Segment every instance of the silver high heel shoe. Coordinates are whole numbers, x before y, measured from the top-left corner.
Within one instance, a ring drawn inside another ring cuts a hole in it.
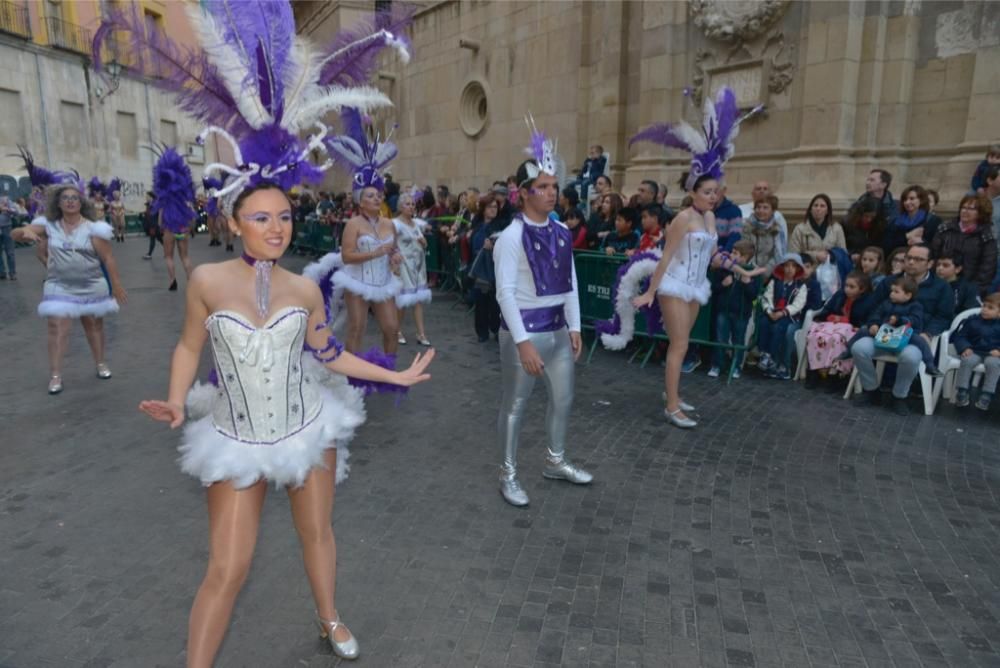
[[[684,408],[678,408],[678,410],[672,412],[667,409],[664,410],[664,414],[669,422],[675,426],[685,429],[690,429],[697,426],[697,422],[687,417],[678,417],[679,414],[684,412]]]
[[[56,374],[51,376],[49,385],[48,386],[48,394],[53,395],[60,393],[63,389],[63,387],[61,379],[61,375]]]
[[[102,379],[108,379],[112,377],[112,373],[107,364],[103,362],[97,365],[97,376]]]
[[[320,632],[320,637],[328,640],[335,655],[346,660],[353,660],[358,658],[360,652],[358,643],[352,633],[349,639],[342,642],[336,641],[334,635],[337,628],[343,626],[338,614],[334,620],[326,620],[319,616],[317,611],[316,622]]]
[[[682,400],[680,400],[678,405],[680,410],[683,412],[693,412],[697,409],[694,406],[687,403]],[[667,396],[665,391],[661,394],[664,404],[667,400]]]

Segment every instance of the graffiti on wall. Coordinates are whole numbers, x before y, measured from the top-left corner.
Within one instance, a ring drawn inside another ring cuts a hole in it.
[[[0,196],[6,196],[12,199],[20,197],[28,198],[31,193],[31,182],[27,176],[19,175],[0,174]],[[144,182],[132,181],[122,181],[122,197],[128,208],[142,209],[144,198],[147,187]]]

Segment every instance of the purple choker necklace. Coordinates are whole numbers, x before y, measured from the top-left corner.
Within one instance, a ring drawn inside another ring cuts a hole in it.
[[[245,251],[241,255],[241,259],[255,269],[255,297],[257,313],[260,318],[264,319],[267,317],[269,310],[271,279],[272,268],[278,262],[275,260],[260,260],[253,257]]]
[[[704,210],[698,207],[692,203],[691,206],[695,211],[702,215],[704,215],[708,210],[706,209]]]

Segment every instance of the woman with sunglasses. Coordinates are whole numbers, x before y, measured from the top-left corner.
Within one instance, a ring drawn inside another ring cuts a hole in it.
[[[62,359],[67,348],[71,319],[79,317],[96,363],[96,375],[107,380],[112,374],[105,360],[105,340],[102,317],[116,312],[127,300],[127,294],[120,281],[110,242],[114,235],[112,227],[106,222],[93,220],[94,212],[92,204],[84,198],[80,189],[71,183],[51,186],[46,195],[45,220],[13,230],[12,236],[17,241],[47,241],[47,273],[37,314],[48,319],[48,347],[50,370],[49,394],[59,394],[63,389],[61,371]]]

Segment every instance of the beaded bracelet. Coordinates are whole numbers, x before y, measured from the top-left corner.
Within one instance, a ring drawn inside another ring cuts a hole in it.
[[[322,349],[314,348],[307,342],[304,343],[304,349],[310,352],[316,360],[324,364],[333,361],[338,358],[343,351],[344,347],[336,338],[333,334],[329,335],[326,345]],[[330,354],[331,350],[334,353]]]
[[[724,269],[731,269],[736,263],[728,252],[724,251],[716,251],[716,253],[712,256],[711,261],[714,261],[716,257],[721,257],[722,259],[720,266]]]

